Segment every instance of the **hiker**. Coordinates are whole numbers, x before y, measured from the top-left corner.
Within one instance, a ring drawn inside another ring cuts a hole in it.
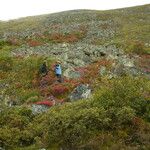
[[[45,60],[41,66],[40,67],[40,71],[39,69],[40,73],[41,74],[44,76],[48,74],[47,65],[46,66],[46,62]]]
[[[58,82],[62,82],[62,71],[61,66],[59,60],[55,66],[55,73],[58,79]]]

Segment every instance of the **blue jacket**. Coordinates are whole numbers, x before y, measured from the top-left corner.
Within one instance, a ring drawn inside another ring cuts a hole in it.
[[[60,65],[56,65],[55,68],[55,74],[57,74],[61,75],[62,74],[62,70]]]

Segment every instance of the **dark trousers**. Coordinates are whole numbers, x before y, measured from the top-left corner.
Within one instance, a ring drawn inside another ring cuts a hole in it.
[[[62,78],[61,74],[56,74],[57,78],[58,78],[58,82],[62,82]]]

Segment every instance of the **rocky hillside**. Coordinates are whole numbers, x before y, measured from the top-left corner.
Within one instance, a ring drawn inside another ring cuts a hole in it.
[[[150,5],[144,5],[146,6],[106,11],[101,11],[79,10],[69,11],[48,15],[34,17],[30,17],[12,21],[6,22],[0,24],[0,36],[2,41],[7,41],[14,45],[17,45],[17,48],[13,49],[12,54],[14,56],[42,55],[47,57],[52,56],[60,59],[64,61],[65,68],[68,68],[68,63],[70,67],[75,66],[83,66],[93,62],[100,59],[105,56],[113,59],[118,59],[118,61],[125,61],[130,63],[132,67],[131,62],[123,55],[124,52],[140,54],[148,54],[150,50],[149,35],[150,30],[149,26],[150,22]]]
[[[91,150],[108,149],[149,149],[150,141],[150,110],[150,36],[150,5],[146,5],[136,7],[105,11],[85,10],[75,10],[52,14],[25,18],[0,23],[0,119],[0,149],[38,149],[42,148],[51,149],[60,149],[64,150],[77,149],[82,150],[87,149]],[[63,71],[63,82],[59,83],[54,73],[54,67],[57,60],[61,61]],[[42,76],[39,72],[39,68],[43,61],[47,61],[48,71],[47,76]]]

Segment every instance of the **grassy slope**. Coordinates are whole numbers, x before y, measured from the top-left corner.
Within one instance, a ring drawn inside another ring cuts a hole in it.
[[[48,36],[49,40],[53,42],[71,42],[78,41],[85,42],[81,40],[85,37],[91,39],[89,43],[98,45],[102,45],[105,43],[112,43],[118,46],[123,48],[125,51],[141,53],[139,51],[134,49],[145,49],[142,51],[148,53],[150,52],[149,44],[150,34],[150,5],[145,5],[141,6],[121,9],[103,11],[85,10],[77,10],[69,11],[47,15],[43,15],[39,16],[23,18],[18,20],[12,20],[8,22],[0,22],[0,35],[3,35],[5,33],[9,34],[8,39],[12,39],[14,38],[18,40],[23,44],[30,36],[30,40],[37,38],[31,34],[35,33],[39,33],[44,36]],[[96,30],[102,33],[106,31],[111,32],[108,30],[114,30],[114,35],[106,36],[102,36],[98,37],[95,33],[94,28],[88,27],[94,20],[97,25]],[[47,42],[48,41],[47,37],[46,39],[41,38],[37,41]],[[81,29],[76,27],[72,28],[77,25],[82,26]],[[89,37],[86,37],[86,35],[89,31],[90,33]],[[100,21],[104,22],[98,26],[98,25]],[[44,33],[50,33],[47,35]]]
[[[44,25],[45,21],[47,21],[54,17],[53,16],[57,17],[58,15],[58,20],[52,21],[53,24],[60,23],[61,21],[62,16],[63,18],[63,23],[70,24],[74,23],[80,23],[84,21],[92,20],[98,20],[96,21],[103,20],[111,20],[115,22],[118,30],[119,35],[117,36],[116,34],[116,38],[118,38],[122,40],[122,38],[128,40],[132,39],[137,40],[137,39],[142,40],[145,42],[149,42],[150,35],[149,34],[150,30],[149,26],[150,22],[150,5],[146,5],[142,6],[130,8],[104,11],[99,11],[79,10],[79,12],[82,12],[84,16],[86,13],[95,14],[95,18],[90,18],[90,14],[89,16],[84,18],[81,15],[77,22],[74,21],[76,21],[77,14],[73,13],[77,11],[68,11],[60,13],[49,15],[38,16],[32,17],[23,18],[18,20],[14,20],[7,22],[0,23],[0,32],[11,31],[17,32],[18,31],[22,31],[26,29],[30,29],[35,28],[40,29],[39,27],[45,26]],[[66,17],[69,16],[70,14],[70,17]]]
[[[139,148],[149,148],[149,136],[146,132],[150,133],[149,120],[149,104],[147,100],[149,101],[149,82],[144,79],[121,78],[120,80],[113,82],[119,82],[115,85],[104,78],[97,78],[94,80],[88,77],[92,77],[98,73],[94,70],[94,66],[89,66],[89,70],[93,70],[88,75],[79,82],[89,82],[89,78],[93,81],[94,87],[99,89],[99,85],[108,87],[105,89],[101,89],[91,101],[87,102],[79,102],[72,104],[74,105],[69,104],[59,107],[54,108],[43,116],[33,116],[28,108],[20,108],[9,110],[5,109],[6,113],[1,114],[0,118],[2,127],[0,133],[3,145],[7,148],[20,147],[20,145],[27,146],[34,144],[38,147],[59,147],[63,145],[89,148],[90,149],[110,148],[115,149],[123,147],[126,149]],[[96,39],[93,44],[102,44],[106,42],[114,43],[126,49],[129,44],[138,40],[139,42],[149,43],[150,17],[150,5],[145,5],[145,6],[105,11],[97,11],[83,10],[73,11],[41,16],[24,18],[7,22],[0,22],[0,34],[17,32],[21,35],[26,31],[30,31],[28,34],[30,35],[32,31],[36,32],[37,31],[45,32],[45,27],[53,25],[60,25],[61,23],[69,28],[71,25],[92,22],[92,20],[96,21],[107,21],[112,20],[113,29],[117,30],[112,38]],[[34,56],[27,58],[17,57],[19,58],[13,58],[9,55],[11,50],[20,46],[11,44],[9,42],[2,40],[0,44],[0,82],[5,87],[1,90],[4,95],[9,95],[11,99],[15,99],[19,105],[34,101],[43,98],[42,92],[46,94],[52,91],[52,89],[46,89],[47,91],[40,91],[38,84],[39,77],[37,75],[37,71],[44,58]],[[74,81],[67,81],[64,85],[64,87],[56,87],[65,90],[67,85],[70,89],[77,83]],[[53,65],[54,60],[49,59],[48,64],[49,66]],[[54,76],[50,76],[48,82],[55,80]],[[110,27],[107,23],[102,28],[106,29]],[[66,41],[68,38],[64,36],[59,39],[59,43],[64,37]],[[78,40],[82,42],[80,35]],[[143,87],[141,92],[139,85]],[[17,138],[13,138],[15,133]],[[45,130],[41,130],[44,126]],[[104,65],[107,62],[103,62]]]

